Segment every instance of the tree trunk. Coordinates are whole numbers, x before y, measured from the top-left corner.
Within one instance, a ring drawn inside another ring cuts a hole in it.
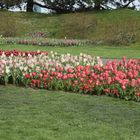
[[[99,2],[95,2],[94,10],[95,9],[96,10],[100,10],[101,7],[101,3]]]
[[[0,9],[4,9],[4,4],[2,3],[0,3]]]
[[[34,3],[33,0],[27,0],[27,12],[33,12],[33,7]]]

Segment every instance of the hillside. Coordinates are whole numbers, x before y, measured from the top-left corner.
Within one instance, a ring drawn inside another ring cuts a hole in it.
[[[3,11],[0,11],[0,20],[1,18],[0,25],[0,34],[2,34],[8,36],[16,36],[20,37],[27,36],[28,33],[42,31],[40,32],[45,32],[49,38],[63,38],[84,39],[89,39],[94,41],[97,43],[101,44],[103,43],[116,44],[119,42],[123,43],[130,42],[128,43],[139,42],[140,44],[140,12],[126,9],[124,10],[117,10],[111,11],[97,12],[75,13],[69,14],[55,15],[51,15],[32,13],[15,13]]]

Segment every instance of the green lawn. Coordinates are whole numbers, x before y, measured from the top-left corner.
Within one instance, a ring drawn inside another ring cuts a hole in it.
[[[140,103],[112,98],[104,96],[97,97],[99,96],[82,95],[71,93],[67,93],[59,91],[36,90],[29,88],[16,87],[11,85],[5,86],[0,86],[0,140],[140,140]],[[26,37],[28,33],[41,31],[47,33],[48,37],[53,38],[62,38],[89,39],[109,44],[115,44],[119,42],[123,44],[123,41],[137,42],[138,43],[128,46],[95,46],[97,45],[89,46],[57,47],[52,47],[48,46],[46,47],[27,45],[0,45],[0,50],[10,50],[35,51],[39,50],[46,51],[55,51],[61,54],[65,53],[69,53],[76,55],[83,53],[89,54],[93,56],[100,56],[106,58],[121,58],[125,56],[128,58],[140,58],[140,12],[124,9],[126,10],[118,10],[102,12],[90,12],[71,14],[53,15],[49,15],[33,13],[16,13],[0,11],[1,22],[0,23],[0,35],[11,36]],[[134,40],[130,41],[130,37],[134,37]]]
[[[28,89],[13,86],[9,85],[10,86],[0,86],[0,139],[3,140],[139,140],[140,136],[139,129],[140,131],[140,103],[135,102],[131,101],[127,101],[101,96],[100,97],[96,96],[82,95],[57,91],[53,91]]]
[[[50,46],[44,47],[39,46],[23,45],[0,45],[0,50],[13,50],[13,49],[25,51],[32,51],[41,50],[50,52],[51,51],[55,51],[62,54],[63,53],[70,53],[76,55],[80,54],[81,52],[84,53],[89,54],[93,56],[99,56],[107,58],[123,58],[121,57],[126,56],[128,58],[140,58],[140,45],[138,44],[132,44],[134,45],[126,46],[82,46],[64,47],[48,47]]]

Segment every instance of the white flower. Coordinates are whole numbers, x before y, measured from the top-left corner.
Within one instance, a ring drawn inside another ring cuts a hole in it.
[[[70,53],[67,53],[67,56],[70,56]]]
[[[52,54],[51,57],[54,58],[54,54]]]
[[[84,57],[83,62],[86,62],[88,60],[85,58]]]
[[[49,52],[52,54],[53,54],[53,51]]]
[[[56,55],[57,55],[57,52],[53,53]]]
[[[10,72],[9,66],[8,68],[6,65],[5,72],[5,73],[9,74]]]
[[[40,53],[40,50],[37,50],[37,53]]]
[[[65,61],[65,59],[63,58],[61,58],[61,62],[64,63]]]
[[[76,65],[79,65],[79,62],[76,62]]]
[[[28,66],[24,67],[24,71],[27,71],[28,67],[26,67]]]
[[[14,56],[12,52],[11,55],[12,58]]]

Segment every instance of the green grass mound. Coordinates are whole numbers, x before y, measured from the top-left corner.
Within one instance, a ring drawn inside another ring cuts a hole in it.
[[[14,13],[2,11],[0,11],[1,22],[0,23],[0,34],[4,36],[26,36],[33,33],[34,32],[39,32],[37,31],[43,32],[45,33],[45,37],[56,38],[61,38],[84,39],[88,39],[92,40],[97,44],[127,44],[136,42],[140,42],[139,37],[140,39],[140,12],[126,9],[124,10],[117,10],[111,11],[95,12],[75,13],[71,14],[53,15],[40,14],[32,13]]]

